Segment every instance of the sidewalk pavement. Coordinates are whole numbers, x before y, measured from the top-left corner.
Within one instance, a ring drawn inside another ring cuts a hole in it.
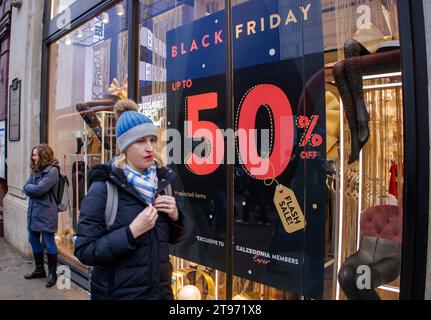
[[[71,288],[61,290],[54,286],[50,288],[45,288],[45,279],[38,279],[28,280],[24,279],[24,275],[34,270],[34,262],[28,260],[22,256],[2,238],[0,238],[0,300],[89,300],[90,297],[86,291],[71,281]],[[48,270],[46,264],[44,269]]]

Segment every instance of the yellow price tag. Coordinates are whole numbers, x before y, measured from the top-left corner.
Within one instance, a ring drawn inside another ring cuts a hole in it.
[[[274,203],[284,227],[287,233],[293,233],[300,230],[304,229],[306,224],[305,217],[295,195],[295,193],[290,189],[282,185],[278,185],[275,192],[274,199]]]

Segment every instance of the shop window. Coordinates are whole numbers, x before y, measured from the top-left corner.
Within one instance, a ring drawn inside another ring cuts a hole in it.
[[[328,187],[331,195],[338,194],[330,203],[335,229],[332,235],[335,252],[333,288],[335,289],[333,298],[348,299],[398,299],[401,255],[403,175],[403,160],[404,156],[402,87],[398,22],[397,1],[365,1],[352,6],[346,6],[346,1],[336,1],[335,21],[337,26],[337,60],[327,58],[326,64],[328,72],[326,78],[326,91],[335,94],[339,102],[342,119],[339,138],[339,156],[328,157],[328,162],[332,167],[328,177],[331,183]],[[372,289],[352,288],[352,279],[348,272],[354,269],[358,276],[374,275],[369,283]],[[373,255],[372,261],[362,259],[364,253]],[[330,119],[330,104],[327,104],[327,124]],[[368,250],[371,243],[375,250]],[[382,278],[378,281],[376,274]]]
[[[67,175],[69,182],[70,207],[68,211],[59,214],[59,230],[56,237],[62,258],[85,271],[86,267],[81,265],[73,255],[73,246],[79,214],[80,204],[88,189],[87,177],[90,166],[108,161],[117,154],[115,135],[115,119],[111,108],[117,99],[127,96],[127,51],[127,18],[123,11],[119,11],[117,5],[101,13],[50,46],[49,110],[49,143],[53,148],[62,168],[63,173]],[[125,7],[125,1],[118,4]]]
[[[343,0],[266,2],[252,1],[234,1],[232,9],[234,46],[234,102],[236,126],[249,125],[258,130],[269,129],[270,146],[266,150],[261,139],[256,144],[257,153],[270,164],[266,173],[252,174],[250,166],[235,165],[235,192],[234,299],[297,299],[302,297],[316,299],[398,299],[402,225],[403,165],[403,112],[397,4],[394,0],[359,1]],[[223,259],[216,263],[217,252],[213,244],[224,243],[225,221],[219,218],[224,216],[225,189],[215,179],[207,191],[205,174],[186,174],[177,166],[183,183],[175,189],[183,194],[185,209],[194,222],[194,245],[188,243],[189,254],[181,254],[181,246],[174,251],[175,274],[178,278],[174,292],[181,293],[181,287],[186,284],[198,287],[201,299],[214,299],[208,275],[218,284],[215,298],[223,298],[226,288]],[[215,30],[216,13],[223,9],[218,1],[193,1],[195,18],[166,30],[169,55],[174,43],[174,59],[167,59],[167,110],[168,128],[181,126],[186,99],[189,95],[210,92],[223,92],[224,77],[217,78],[195,47],[187,47],[187,40],[200,39],[200,28],[210,35]],[[288,207],[300,210],[302,214],[297,228],[290,227],[291,216],[283,215],[276,203],[278,187],[293,201]],[[209,121],[223,129],[224,114],[207,110],[200,113],[198,121]],[[205,54],[211,65],[223,66],[222,52],[213,48]],[[361,275],[364,286],[358,289],[356,281]],[[190,195],[201,194],[204,200],[190,199]],[[216,177],[226,183],[222,169]],[[364,252],[372,256],[371,260],[362,260]],[[206,241],[211,244],[201,247],[195,242]],[[277,147],[284,150],[275,158]],[[208,71],[199,72],[204,66]],[[185,78],[179,74],[192,75]]]
[[[77,2],[79,0],[50,0],[51,2],[51,16],[50,14],[51,20],[55,18],[59,15],[63,13],[69,9],[71,5]]]
[[[140,79],[139,94],[139,104],[143,113],[150,117],[159,128],[160,133],[170,130],[178,130],[183,136],[185,117],[183,100],[189,96],[205,92],[205,87],[211,90],[211,83],[216,83],[217,88],[224,88],[226,84],[225,55],[223,47],[225,16],[224,1],[218,0],[206,1],[182,1],[175,6],[162,1],[151,2],[141,1],[140,48],[139,75]],[[224,249],[222,244],[225,234],[225,207],[222,200],[226,195],[226,168],[220,167],[214,175],[198,177],[183,166],[171,165],[178,175],[174,187],[180,209],[187,211],[187,219],[195,221],[191,236],[182,244],[172,249],[172,262],[174,266],[173,281],[173,291],[177,299],[195,299],[216,300],[224,298],[226,286],[225,275],[222,271],[224,262]],[[222,89],[218,98],[218,106],[214,112],[206,116],[206,120],[212,121],[220,128],[224,128],[225,98]],[[211,57],[205,60],[195,61],[194,56],[197,51],[212,53],[210,46],[221,54],[218,61],[212,61]],[[158,149],[166,163],[168,159],[166,148],[166,141],[160,140]],[[208,245],[204,239],[218,239],[218,245]],[[193,38],[195,28],[203,32],[199,38]],[[209,76],[215,76],[207,81],[197,79]],[[212,25],[218,26],[216,31],[212,31]],[[196,247],[190,251],[190,246]]]
[[[398,299],[402,231],[404,156],[402,82],[400,59],[397,0],[318,0],[288,1],[236,0],[232,7],[233,29],[233,106],[235,115],[234,134],[216,146],[208,137],[188,126],[200,125],[217,136],[218,129],[226,130],[226,45],[224,0],[186,0],[182,1],[140,1],[139,42],[139,61],[134,61],[139,69],[138,104],[141,112],[151,118],[158,128],[160,137],[157,148],[164,162],[177,172],[177,180],[173,187],[178,204],[190,222],[190,232],[187,240],[171,249],[174,297],[216,300],[226,298],[225,254],[227,195],[227,161],[234,161],[234,200],[235,228],[233,298],[239,300],[262,299]],[[57,238],[61,252],[73,262],[73,238],[79,213],[79,204],[87,189],[86,180],[89,166],[110,160],[117,154],[112,106],[116,99],[127,96],[127,18],[123,1],[50,46],[49,140],[71,182],[69,193],[72,200],[71,211],[61,214]],[[166,129],[177,130],[181,154],[172,156],[172,141],[178,138]],[[197,160],[215,156],[216,163],[201,166]],[[223,163],[217,163],[217,151],[224,150]],[[187,144],[191,145],[191,158],[187,158],[186,149]],[[229,160],[229,149],[232,145],[234,151]],[[249,156],[258,162],[247,162]]]

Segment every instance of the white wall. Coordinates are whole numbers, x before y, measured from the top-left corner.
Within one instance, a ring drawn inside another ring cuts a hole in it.
[[[22,188],[30,173],[29,164],[30,154],[33,146],[39,143],[40,119],[41,66],[43,27],[42,21],[44,1],[23,1],[21,8],[13,8],[12,13],[9,80],[11,82],[16,78],[21,79],[21,95],[20,140],[16,142],[8,142],[8,193],[4,200],[4,219],[5,239],[21,252],[28,255],[31,251],[27,240],[27,199],[24,194]]]

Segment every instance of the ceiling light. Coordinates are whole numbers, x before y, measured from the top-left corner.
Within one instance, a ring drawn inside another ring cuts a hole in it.
[[[101,19],[104,24],[108,24],[109,22],[109,14],[105,12],[104,11],[101,15]]]
[[[82,38],[83,36],[82,30],[80,29],[78,29],[77,36],[78,38]]]
[[[70,35],[67,35],[65,39],[65,43],[68,47],[69,46],[73,43],[72,42]]]
[[[118,16],[123,16],[125,14],[124,5],[122,4],[117,4],[116,7],[116,11]]]

